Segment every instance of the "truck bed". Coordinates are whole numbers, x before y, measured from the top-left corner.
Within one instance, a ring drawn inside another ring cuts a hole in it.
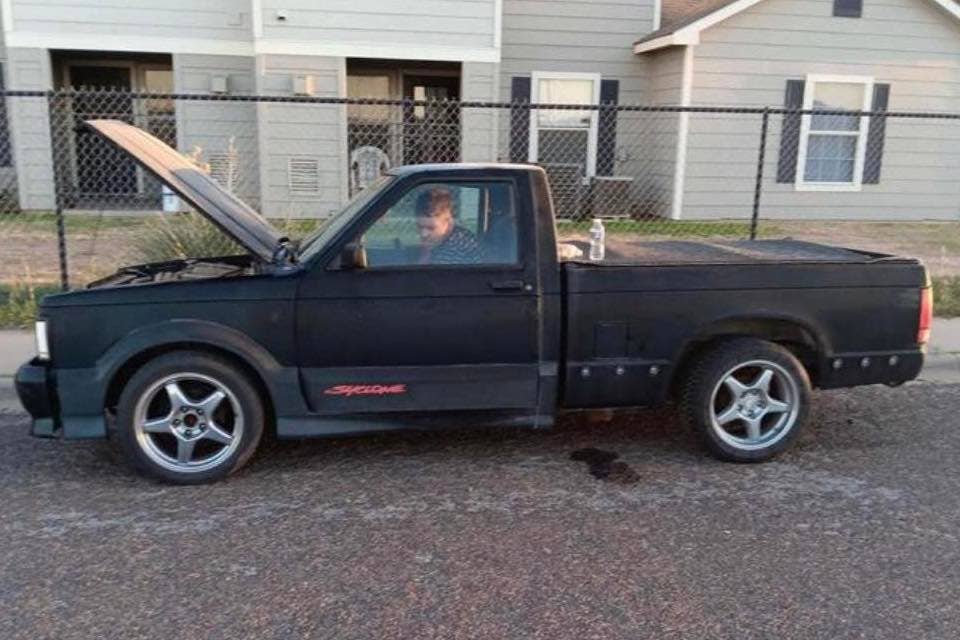
[[[823,388],[876,383],[894,383],[915,378],[923,360],[916,341],[921,290],[926,284],[926,271],[916,260],[787,240],[715,242],[628,242],[608,241],[606,259],[598,263],[580,259],[563,263],[565,347],[567,356],[564,395],[566,406],[616,406],[642,392],[641,404],[655,404],[663,400],[676,366],[692,342],[705,335],[753,333],[765,321],[782,340],[807,343],[818,357],[808,363],[814,385]]]

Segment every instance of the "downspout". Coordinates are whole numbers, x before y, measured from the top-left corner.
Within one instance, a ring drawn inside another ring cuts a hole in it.
[[[683,202],[690,113],[682,110],[678,117],[678,127],[673,186],[670,218],[676,220],[681,218]],[[684,45],[683,57],[680,106],[691,106],[693,76],[694,45]]]

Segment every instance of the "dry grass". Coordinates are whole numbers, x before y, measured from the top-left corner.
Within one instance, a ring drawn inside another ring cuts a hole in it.
[[[932,276],[960,276],[960,222],[923,222],[907,223],[885,222],[805,221],[777,221],[760,224],[761,237],[789,237],[827,244],[921,259],[929,270]],[[770,229],[768,225],[775,225],[775,229]]]
[[[829,244],[920,258],[935,277],[960,276],[960,222],[928,222],[906,223],[884,222],[786,221],[760,221],[761,238],[790,237]],[[150,227],[156,227],[161,216],[154,214],[143,214],[136,216],[70,215],[66,216],[68,261],[72,284],[84,283],[109,273],[121,266],[146,261],[142,240]],[[33,215],[0,216],[0,283],[38,284],[60,281],[55,219],[50,213]],[[608,224],[610,236],[652,239],[685,238],[695,239],[743,237],[749,227],[742,221],[647,221]],[[280,222],[293,237],[308,232],[315,222],[311,221]],[[583,225],[560,224],[561,234],[579,236],[584,234]],[[176,225],[180,218],[163,216],[163,226]]]
[[[134,216],[70,214],[66,215],[67,259],[71,284],[75,286],[103,277],[126,265],[182,257],[205,247],[215,253],[219,251],[232,252],[237,250],[235,245],[208,223],[194,215],[146,213]],[[17,284],[59,282],[59,258],[55,218],[51,213],[15,216],[0,216],[0,284]],[[305,235],[315,227],[318,221],[311,220],[273,221],[281,232],[293,237]]]
[[[0,284],[0,328],[4,329],[9,328],[25,329],[31,327],[36,316],[39,302],[44,295],[57,292],[59,288],[50,284],[39,286],[21,283],[10,286]]]
[[[936,277],[932,279],[934,294],[934,312],[937,317],[943,317],[947,318],[960,317],[960,276],[946,276],[942,277]]]

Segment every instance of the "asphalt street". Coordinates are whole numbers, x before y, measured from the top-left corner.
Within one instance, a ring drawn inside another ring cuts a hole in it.
[[[27,419],[8,402],[0,418],[0,638],[345,638],[831,638],[960,638],[960,386],[922,382],[894,389],[880,387],[818,393],[812,422],[791,451],[771,463],[747,466],[718,463],[707,456],[666,410],[628,414],[606,421],[570,417],[552,432],[484,431],[373,436],[356,439],[271,443],[248,469],[223,484],[184,488],[159,485],[133,476],[107,443],[43,441],[27,436]]]

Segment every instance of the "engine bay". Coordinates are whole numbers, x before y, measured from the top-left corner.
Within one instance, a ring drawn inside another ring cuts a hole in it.
[[[262,265],[250,255],[232,256],[176,260],[123,267],[114,274],[88,284],[86,288],[91,289],[95,288],[123,286],[162,282],[228,278],[255,274],[259,272]]]

